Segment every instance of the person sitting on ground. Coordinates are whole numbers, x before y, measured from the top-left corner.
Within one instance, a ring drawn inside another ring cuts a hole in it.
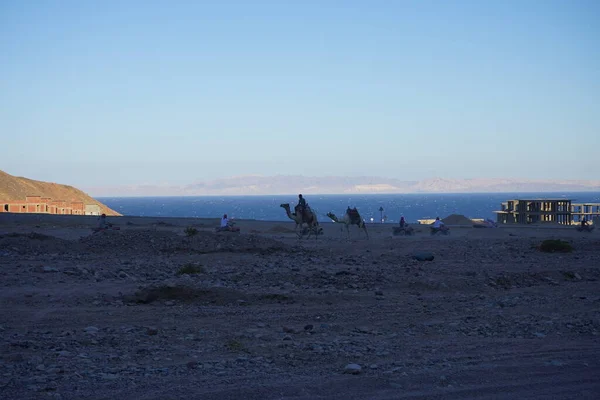
[[[106,218],[106,214],[102,213],[100,217],[98,217],[98,223],[97,227],[91,229],[94,233],[107,230],[112,227],[113,227],[113,224],[109,223]],[[112,228],[115,229],[119,229],[117,228]]]
[[[229,221],[227,215],[228,214],[224,214],[221,220],[220,227],[221,228],[228,228],[229,226]]]
[[[234,227],[234,222],[230,221],[228,218],[227,214],[224,214],[221,220],[220,227],[216,228],[216,232],[222,231],[240,232],[240,228]]]
[[[402,216],[400,220],[400,226],[401,228],[405,228],[406,224],[405,218]]]
[[[98,229],[107,229],[113,225],[109,223],[108,223],[106,219],[106,214],[103,213],[98,219]]]
[[[581,220],[581,227],[585,229],[588,225],[587,220],[585,217]]]

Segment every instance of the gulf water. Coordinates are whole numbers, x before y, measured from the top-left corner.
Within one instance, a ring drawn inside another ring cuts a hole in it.
[[[564,198],[579,202],[593,202],[600,203],[600,192],[580,192],[578,193],[519,193],[453,194],[388,194],[366,195],[304,195],[310,207],[316,210],[320,221],[330,221],[325,215],[329,211],[338,215],[343,214],[348,206],[357,207],[362,217],[368,221],[372,218],[378,223],[383,216],[386,222],[397,223],[402,215],[408,221],[415,222],[419,219],[434,218],[438,216],[443,218],[451,214],[461,214],[471,218],[495,218],[493,211],[500,209],[501,202],[511,199]],[[289,219],[279,204],[288,203],[293,207],[297,202],[297,195],[274,195],[272,196],[221,196],[179,197],[103,197],[97,199],[121,214],[131,216],[166,217],[190,217],[217,218],[227,213],[230,218],[275,221],[285,221]]]

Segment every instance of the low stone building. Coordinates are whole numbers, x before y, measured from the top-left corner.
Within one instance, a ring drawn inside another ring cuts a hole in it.
[[[70,215],[101,215],[101,210],[99,204],[85,204],[81,201],[52,200],[51,198],[39,196],[26,196],[24,200],[20,201],[0,201],[0,213],[30,213],[47,214]]]

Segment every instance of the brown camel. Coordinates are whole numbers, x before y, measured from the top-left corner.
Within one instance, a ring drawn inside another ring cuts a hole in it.
[[[296,223],[295,230],[299,237],[302,237],[304,233],[304,229],[303,224],[306,223],[308,227],[308,238],[313,232],[315,235],[318,239],[318,235],[322,233],[322,228],[320,228],[318,223],[317,216],[316,212],[311,209],[307,209],[307,213],[300,215],[299,210],[299,206],[296,206],[294,213],[291,213],[290,207],[289,203],[279,205],[284,208],[288,217]],[[299,225],[301,229],[300,232],[297,232]]]

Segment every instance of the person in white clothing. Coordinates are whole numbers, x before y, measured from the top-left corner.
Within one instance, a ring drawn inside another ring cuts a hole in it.
[[[219,232],[225,231],[232,232],[239,232],[240,230],[239,228],[234,226],[235,222],[229,220],[227,214],[224,214],[221,220],[220,227],[216,228],[216,231]]]
[[[437,217],[433,224],[431,226],[431,234],[434,235],[439,232],[440,232],[445,235],[447,235],[449,231],[449,228],[445,226],[444,222],[439,219],[441,218]]]
[[[229,226],[229,222],[228,219],[227,214],[224,214],[221,220],[220,228],[227,228]]]

